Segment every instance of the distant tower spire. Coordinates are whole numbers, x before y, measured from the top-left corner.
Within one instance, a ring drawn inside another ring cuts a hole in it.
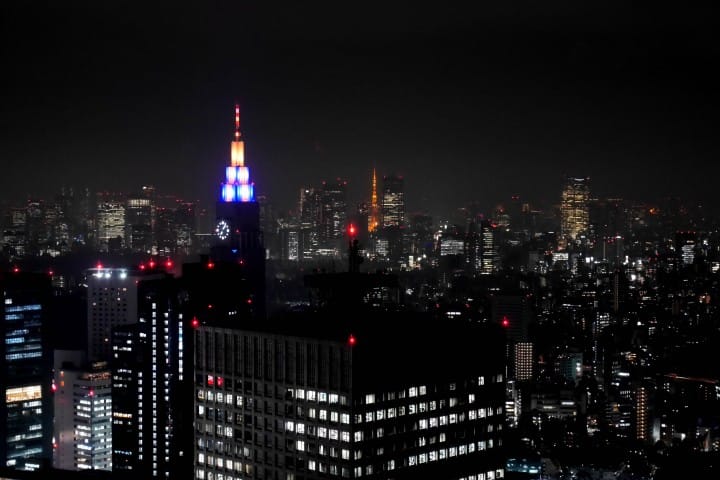
[[[234,136],[235,138],[235,142],[239,140],[241,136],[240,127],[240,115],[239,104],[235,104],[235,132]]]
[[[240,108],[239,104],[235,104],[235,130],[233,140],[231,143],[231,166],[241,167],[244,166],[244,144],[240,130]]]
[[[228,203],[243,202],[254,202],[254,184],[251,182],[249,169],[244,165],[244,143],[240,129],[240,108],[236,103],[234,112],[235,130],[231,146],[231,158],[230,165],[225,168],[226,177],[221,188],[221,200]]]
[[[368,228],[368,232],[374,232],[377,228],[379,224],[379,211],[377,193],[377,184],[376,171],[373,167],[372,183],[371,198],[371,203],[369,211]]]

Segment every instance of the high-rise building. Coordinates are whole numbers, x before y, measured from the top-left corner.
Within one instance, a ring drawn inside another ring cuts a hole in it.
[[[153,245],[153,231],[154,209],[152,202],[149,198],[129,198],[126,203],[125,218],[125,245],[134,252],[150,253]]]
[[[312,479],[333,476],[348,478],[459,478],[464,475],[503,476],[503,461],[499,453],[504,422],[503,336],[498,326],[442,321],[430,315],[399,311],[400,304],[380,301],[379,294],[398,290],[397,278],[387,274],[361,275],[352,271],[346,273],[309,275],[305,281],[317,303],[305,312],[280,314],[259,322],[242,312],[228,319],[228,305],[212,309],[216,316],[195,331],[195,478],[301,478]],[[456,347],[440,355],[427,355],[449,341]],[[221,292],[217,301],[227,301]]]
[[[286,478],[440,478],[502,478],[504,463],[499,453],[505,420],[504,409],[503,343],[490,328],[460,322],[440,327],[431,319],[415,315],[381,314],[353,316],[352,309],[343,316],[315,314],[281,318],[253,326],[227,328],[204,326],[196,331],[195,479]],[[441,355],[427,355],[448,341],[455,347]]]
[[[20,470],[36,470],[49,463],[51,456],[52,418],[52,404],[50,397],[51,360],[44,337],[48,327],[48,304],[51,292],[50,278],[46,275],[14,271],[6,274],[0,272],[0,291],[2,320],[0,324],[0,358],[4,359],[0,367],[0,385],[4,391],[5,401],[0,403],[0,465]]]
[[[235,130],[231,148],[231,158],[230,165],[225,167],[225,180],[222,185],[220,199],[216,204],[216,220],[215,232],[216,240],[210,255],[217,261],[230,261],[242,263],[246,268],[245,273],[254,289],[253,300],[261,311],[265,306],[265,251],[260,224],[259,206],[255,199],[254,184],[251,180],[249,168],[245,165],[244,152],[244,143],[240,130],[239,106],[235,105]]]
[[[54,396],[54,434],[53,467],[65,470],[112,470],[112,413],[111,374],[106,362],[101,362],[91,365],[84,364],[85,352],[77,351],[56,350],[53,386]]]
[[[399,227],[404,226],[405,219],[404,181],[403,177],[392,174],[383,178],[382,203],[382,219],[381,224],[383,228],[392,227]]]
[[[88,288],[87,301],[87,310],[88,328],[87,332],[88,346],[88,358],[90,362],[103,361],[109,361],[112,357],[111,333],[115,326],[137,323],[137,283],[141,278],[138,273],[125,268],[105,268],[100,265],[90,269],[86,272]]]
[[[187,401],[192,394],[192,367],[187,358],[187,330],[193,327],[193,320],[186,321],[183,311],[183,292],[178,281],[170,276],[140,281],[138,287],[138,318],[136,323],[115,328],[112,336],[113,360],[113,470],[123,478],[183,478],[190,467],[192,442],[191,406]]]
[[[102,198],[97,205],[97,246],[100,251],[113,252],[119,251],[123,247],[125,236],[125,206],[122,202],[108,198]]]
[[[533,363],[534,359],[533,350],[533,343],[529,342],[519,342],[514,345],[514,362],[513,366],[514,380],[519,381],[525,381],[532,380],[533,376]]]
[[[634,393],[635,399],[635,437],[637,440],[646,441],[650,440],[650,425],[648,388],[644,386],[637,386]]]
[[[559,240],[560,246],[564,248],[570,244],[580,240],[582,236],[587,234],[589,226],[589,178],[577,178],[567,177],[563,188],[560,207],[561,211],[560,239]]]
[[[347,221],[347,181],[338,179],[334,182],[323,182],[320,194],[319,241],[321,248],[330,249],[340,249],[340,240],[344,238]]]
[[[479,269],[480,273],[485,274],[491,274],[496,272],[499,268],[499,256],[498,247],[496,239],[496,228],[489,220],[484,220],[480,222],[480,259],[481,263]]]

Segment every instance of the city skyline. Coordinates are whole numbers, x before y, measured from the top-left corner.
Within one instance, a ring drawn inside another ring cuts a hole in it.
[[[396,172],[406,177],[409,212],[429,204],[445,210],[477,200],[486,204],[515,195],[553,204],[563,174],[589,176],[599,197],[654,198],[676,195],[713,206],[711,179],[718,173],[711,115],[717,106],[716,75],[711,68],[718,51],[703,11],[648,11],[608,7],[597,11],[560,2],[539,7],[520,5],[432,10],[388,7],[378,16],[369,5],[349,16],[329,7],[291,7],[277,12],[238,4],[227,10],[176,8],[169,10],[144,9],[142,18],[128,10],[86,9],[7,9],[3,58],[10,73],[3,81],[2,142],[0,151],[5,169],[0,188],[8,198],[50,194],[61,184],[97,185],[108,190],[126,190],[135,184],[140,170],[142,182],[210,204],[216,169],[225,164],[227,138],[232,132],[227,106],[239,101],[247,148],[260,190],[283,207],[294,205],[297,189],[320,179],[350,178],[350,198],[366,197],[371,167],[386,175]]]

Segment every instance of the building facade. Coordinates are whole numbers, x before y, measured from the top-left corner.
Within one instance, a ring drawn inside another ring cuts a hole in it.
[[[0,383],[5,393],[5,401],[0,404],[0,462],[5,466],[20,470],[36,470],[48,464],[51,458],[52,408],[50,385],[51,360],[45,341],[48,318],[48,306],[51,290],[50,278],[46,275],[14,271],[7,274],[0,272],[0,286],[2,321],[0,325],[0,355],[4,360],[0,372]]]
[[[504,477],[503,462],[499,454],[505,420],[502,340],[476,358],[476,350],[469,348],[472,342],[487,342],[477,330],[448,328],[453,338],[462,332],[465,340],[458,341],[458,351],[428,360],[428,351],[447,334],[435,330],[431,339],[426,333],[398,330],[390,333],[362,327],[353,334],[329,325],[297,327],[304,319],[292,319],[285,327],[275,325],[267,331],[205,327],[196,331],[195,380],[195,478],[205,480],[252,478],[282,479],[347,478],[473,478],[492,479]]]

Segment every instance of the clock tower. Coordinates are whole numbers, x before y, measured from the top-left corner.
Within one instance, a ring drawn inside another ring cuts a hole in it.
[[[230,164],[225,167],[225,173],[216,207],[215,239],[211,251],[211,257],[218,262],[235,262],[243,266],[246,278],[251,284],[256,296],[255,300],[259,307],[264,304],[264,294],[265,252],[260,224],[259,206],[255,199],[254,184],[251,180],[249,168],[245,165],[244,150],[244,142],[240,129],[239,105],[235,105],[235,128],[231,148]]]

